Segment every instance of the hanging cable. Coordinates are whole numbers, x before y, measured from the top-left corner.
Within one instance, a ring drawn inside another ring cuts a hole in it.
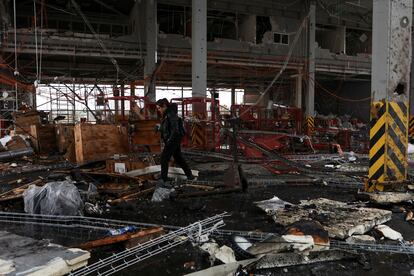
[[[308,14],[303,20],[296,34],[291,47],[290,48],[287,56],[282,67],[267,87],[261,94],[254,104],[252,105],[239,115],[238,117],[240,117],[244,115],[249,112],[253,107],[258,105],[263,98],[269,91],[280,77],[287,67],[296,45],[298,42],[304,28],[305,28],[307,21],[309,17],[309,12]]]
[[[14,41],[15,59],[15,63],[14,74],[17,75],[18,75],[18,68],[17,51],[17,33],[16,16],[16,0],[13,0],[14,16]]]
[[[71,2],[75,9],[82,18],[88,28],[91,32],[101,48],[102,48],[107,55],[111,62],[114,66],[116,70],[117,79],[118,81],[118,77],[119,73],[122,73],[125,77],[129,78],[136,79],[136,76],[133,75],[126,72],[120,68],[118,63],[116,59],[112,56],[110,52],[107,48],[94,29],[85,15],[82,11],[79,6],[75,0],[71,0]]]
[[[18,108],[18,88],[17,81],[16,79],[19,74],[18,71],[17,49],[17,36],[16,13],[16,0],[13,0],[14,18],[14,35],[15,61],[14,75],[15,77],[15,109],[17,112]]]
[[[309,82],[311,82],[319,88],[320,88],[320,90],[337,99],[342,101],[349,102],[360,102],[367,101],[371,99],[371,96],[365,98],[357,99],[351,99],[343,97],[340,96],[329,90],[317,81],[313,79],[309,78]]]
[[[44,10],[44,0],[42,0],[41,3],[41,9],[40,18],[41,16],[40,23],[40,45],[39,62],[39,74],[38,79],[39,83],[41,82],[42,74],[42,63],[43,45],[43,26],[44,14],[43,16]]]
[[[36,77],[35,86],[37,86],[37,83],[39,79],[39,72],[38,55],[38,46],[37,29],[37,19],[36,4],[36,0],[33,0],[34,18],[34,25],[35,43],[35,50],[36,68]]]

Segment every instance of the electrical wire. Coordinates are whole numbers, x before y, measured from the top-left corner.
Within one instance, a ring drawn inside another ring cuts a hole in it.
[[[371,98],[371,96],[365,98],[359,99],[351,99],[339,96],[333,92],[332,92],[325,87],[317,81],[313,79],[309,78],[308,77],[310,83],[311,82],[318,87],[322,91],[333,97],[338,99],[339,100],[347,102],[358,102],[369,101]]]
[[[93,35],[95,39],[98,43],[100,47],[104,50],[108,57],[111,62],[114,66],[115,67],[117,76],[116,75],[117,82],[119,73],[121,73],[127,78],[136,79],[137,77],[127,72],[120,68],[118,63],[116,59],[112,56],[110,52],[107,48],[106,46],[100,38],[87,18],[75,0],[71,0],[71,2],[77,12],[81,17]]]
[[[308,13],[303,20],[296,34],[291,47],[290,48],[287,56],[283,65],[279,71],[268,86],[267,87],[261,94],[254,104],[250,106],[243,112],[238,116],[239,118],[244,115],[248,112],[250,112],[251,108],[258,105],[260,102],[273,86],[280,77],[287,67],[291,58],[294,49],[298,42],[303,30],[304,29],[310,15],[310,13]]]

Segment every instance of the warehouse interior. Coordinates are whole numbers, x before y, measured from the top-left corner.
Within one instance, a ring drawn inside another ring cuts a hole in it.
[[[120,0],[0,0],[0,248],[0,275],[175,275],[353,275],[414,275],[414,226],[414,109],[412,77],[412,34],[413,0]]]

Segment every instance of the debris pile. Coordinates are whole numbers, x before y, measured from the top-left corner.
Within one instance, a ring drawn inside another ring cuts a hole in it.
[[[265,204],[267,213],[272,216],[276,223],[287,226],[301,220],[312,220],[320,223],[329,234],[330,238],[335,238],[344,239],[355,234],[362,235],[369,231],[375,226],[391,220],[392,211],[365,207],[356,205],[352,205],[345,203],[323,198],[310,200],[301,200],[300,205],[286,205],[289,207],[281,208],[281,204],[275,204],[273,208],[268,205],[266,201],[259,202],[259,207]],[[269,201],[274,201],[274,198]]]
[[[74,276],[95,273],[104,275],[120,272],[125,269],[140,268],[139,264],[148,258],[154,258],[154,262],[168,262],[162,258],[156,260],[156,255],[171,250],[171,258],[180,264],[176,274],[205,275],[246,275],[280,269],[286,273],[295,267],[325,263],[336,261],[358,263],[365,252],[377,252],[414,254],[414,249],[405,232],[399,233],[390,222],[395,222],[396,208],[405,207],[405,213],[398,213],[405,224],[411,225],[413,218],[412,208],[413,196],[409,193],[371,193],[368,201],[359,201],[365,194],[357,191],[362,187],[368,164],[367,155],[350,151],[342,153],[342,146],[336,146],[336,139],[317,143],[315,139],[288,132],[281,133],[251,129],[238,132],[233,128],[222,135],[234,140],[226,150],[214,152],[186,149],[185,155],[191,161],[192,177],[187,177],[182,169],[169,162],[168,181],[161,180],[160,136],[152,130],[158,121],[150,120],[128,124],[84,124],[68,125],[48,123],[42,113],[15,114],[20,129],[0,139],[0,221],[7,222],[0,230],[15,231],[25,234],[31,232],[32,238],[49,238],[65,245],[58,250],[80,254],[77,262],[61,257],[68,265],[59,267],[56,275],[72,272]],[[26,269],[23,259],[3,254],[0,261],[0,272],[13,273]],[[340,124],[326,126],[331,130],[358,132],[365,126],[346,117]],[[175,251],[182,247],[192,254],[190,259],[176,261]],[[54,245],[48,250],[44,249],[45,241],[39,240],[38,255],[55,253]],[[42,257],[36,267],[48,269],[51,262]],[[239,226],[250,231],[227,230]],[[327,145],[333,146],[338,151],[322,149]],[[224,221],[229,221],[230,227],[223,231]],[[324,120],[336,121],[331,118],[319,118],[319,125]],[[42,227],[37,231],[26,231],[35,227]],[[221,213],[230,210],[233,214]],[[71,233],[77,231],[86,235]],[[364,262],[363,269],[369,266]]]

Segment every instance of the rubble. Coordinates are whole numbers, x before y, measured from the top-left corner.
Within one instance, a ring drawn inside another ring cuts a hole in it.
[[[413,220],[414,215],[412,211],[410,210],[408,210],[408,211],[405,218],[406,221],[410,221]]]
[[[395,204],[410,201],[414,201],[414,193],[408,192],[382,192],[380,193],[360,193],[366,196],[368,196],[370,201],[379,204]]]
[[[319,223],[312,221],[298,221],[288,227],[281,236],[275,236],[253,245],[247,249],[247,252],[255,256],[261,256],[265,254],[272,254],[291,251],[294,252],[300,252],[308,254],[311,251],[329,250],[329,238],[328,233]]]
[[[8,248],[8,250],[0,250],[0,275],[63,275],[87,265],[87,261],[91,256],[89,252],[80,249],[72,248],[66,248],[55,244],[51,244],[46,240],[38,240],[9,233],[4,231],[0,231],[0,248]]]
[[[187,276],[229,276],[236,275],[236,273],[239,267],[244,267],[250,265],[254,263],[260,259],[256,258],[258,259],[252,259],[235,262],[230,263],[216,266],[203,270],[195,272],[188,274],[185,275]]]
[[[271,253],[277,253],[291,251],[295,251],[299,252],[308,251],[312,250],[315,244],[312,236],[307,235],[303,236],[289,235],[282,235],[284,236],[271,238],[264,241],[260,243],[252,245],[247,251],[251,254],[258,257]]]
[[[293,206],[293,204],[286,202],[275,196],[274,197],[268,200],[261,201],[259,202],[255,202],[256,205],[267,213],[271,215],[275,211],[281,209],[289,208],[289,207]]]
[[[348,237],[346,240],[346,242],[351,244],[360,243],[375,243],[376,241],[374,237],[367,235],[355,235]]]
[[[0,195],[0,202],[3,202],[12,200],[19,199],[23,198],[24,191],[28,190],[26,189],[32,185],[41,185],[43,184],[43,180],[41,179],[37,179],[37,180],[10,190],[1,194]]]
[[[198,276],[205,275],[224,276],[237,275],[236,272],[241,268],[246,268],[247,266],[246,272],[266,269],[278,268],[309,264],[316,263],[336,261],[347,259],[353,259],[357,258],[357,255],[348,252],[337,250],[330,250],[328,251],[312,252],[308,255],[304,255],[299,253],[288,253],[268,254],[260,258],[255,258],[246,260],[217,266],[189,274],[186,275],[191,276]],[[249,275],[248,273],[243,275]]]
[[[268,269],[280,267],[285,267],[315,263],[337,261],[347,259],[353,259],[358,257],[356,255],[348,252],[337,250],[331,250],[325,251],[310,252],[309,255],[305,255],[296,253],[289,253],[269,254],[259,259],[255,265],[255,269]]]
[[[351,152],[342,153],[310,154],[308,150],[302,154],[282,153],[282,149],[287,150],[289,141],[299,136],[249,130],[242,135],[255,134],[254,141],[244,135],[243,153],[247,155],[238,157],[227,153],[202,151],[186,152],[197,165],[191,166],[195,180],[187,180],[183,170],[171,164],[168,175],[171,181],[160,182],[159,134],[154,134],[152,127],[157,121],[135,123],[133,129],[123,124],[101,124],[51,125],[34,113],[23,120],[39,120],[38,124],[28,123],[19,132],[1,140],[0,173],[5,177],[0,182],[5,187],[0,194],[0,210],[23,210],[34,217],[20,217],[25,223],[42,224],[34,218],[41,220],[47,215],[50,226],[86,230],[89,234],[85,239],[70,246],[86,250],[98,255],[108,248],[118,254],[106,258],[104,262],[93,260],[87,268],[75,271],[73,275],[81,275],[88,270],[99,272],[119,270],[190,240],[193,252],[204,251],[202,259],[213,266],[219,263],[226,263],[196,272],[190,275],[240,275],[259,270],[352,259],[356,256],[339,250],[359,250],[363,244],[372,244],[372,248],[397,251],[401,248],[382,248],[372,236],[362,235],[373,229],[377,231],[383,230],[387,239],[403,240],[395,232],[380,225],[391,219],[391,211],[368,207],[364,204],[315,197],[318,193],[308,197],[307,188],[326,194],[326,190],[352,186],[355,190],[363,184],[358,174],[366,169],[365,156]],[[252,237],[260,236],[261,227],[275,229],[275,234],[261,233],[266,239],[250,239],[250,233],[233,231],[230,239],[222,239],[217,228],[223,225],[218,216],[205,227],[197,223],[189,225],[184,232],[180,227],[165,225],[184,216],[198,216],[210,208],[233,208],[239,205],[248,210],[237,214],[238,219],[231,222],[255,231]],[[255,205],[271,216],[276,224],[270,225],[264,217],[256,219],[258,223],[243,224],[260,214],[250,206]],[[201,269],[198,259],[186,259],[185,272]],[[144,224],[111,220],[107,217],[129,217],[133,220],[146,219]],[[283,187],[285,192],[266,201],[276,190]],[[274,137],[283,137],[270,148],[266,144]],[[0,267],[12,269],[12,262],[4,260]],[[296,198],[295,189],[305,189],[304,194]],[[311,139],[300,136],[301,144]],[[0,220],[4,222],[9,215],[4,213]],[[11,215],[16,222],[20,215]],[[412,219],[407,211],[407,222]],[[102,232],[98,235],[92,235],[93,231]],[[347,239],[342,244],[337,239]],[[301,199],[299,204],[290,203]],[[343,195],[347,199],[353,196]],[[70,216],[70,223],[65,217]],[[185,208],[180,211],[174,208]]]
[[[352,206],[342,202],[321,198],[320,199],[306,200],[301,200],[300,204],[284,209],[276,208],[268,211],[276,223],[287,226],[300,220],[313,219],[320,222],[328,233],[331,238],[335,238],[344,239],[355,234],[363,234],[369,231],[375,226],[391,220],[392,211],[390,211],[372,208]]]
[[[161,166],[159,165],[154,165],[156,166],[151,166],[141,169],[133,170],[125,173],[125,175],[132,177],[136,177],[145,175],[150,174],[156,174],[161,172]],[[169,167],[168,173],[168,177],[173,178],[175,178],[186,179],[184,171],[180,168],[174,167]],[[195,170],[192,170],[193,175],[197,178],[199,172]]]
[[[375,227],[375,230],[379,231],[382,235],[384,237],[391,240],[396,240],[401,241],[403,240],[403,236],[398,232],[386,225],[379,225]]]
[[[175,189],[171,188],[158,187],[156,188],[155,188],[151,201],[154,202],[161,202],[165,200],[170,198],[171,194],[175,193]]]
[[[215,241],[211,242],[205,243],[200,246],[201,249],[209,253],[211,257],[213,259],[212,263],[214,263],[214,260],[217,259],[221,261],[226,264],[236,262],[236,260],[234,252],[231,248],[225,245],[224,245],[220,247]]]

